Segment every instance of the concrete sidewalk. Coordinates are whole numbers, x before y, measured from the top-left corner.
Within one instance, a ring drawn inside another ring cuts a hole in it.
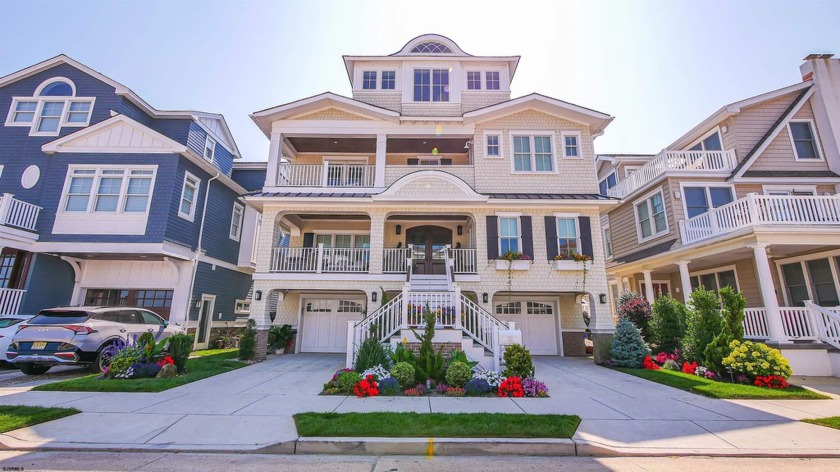
[[[590,360],[549,357],[535,359],[538,377],[549,385],[551,399],[537,399],[377,397],[372,399],[338,396],[318,396],[323,383],[342,365],[342,356],[304,354],[275,357],[255,365],[159,393],[34,392],[22,387],[0,388],[0,404],[76,407],[84,413],[0,435],[0,443],[11,449],[64,449],[294,452],[298,439],[291,415],[300,412],[361,412],[372,411],[544,413],[577,414],[583,420],[573,440],[575,454],[663,454],[840,456],[840,431],[798,422],[802,418],[840,415],[840,396],[831,400],[729,401],[709,399],[593,365]]]

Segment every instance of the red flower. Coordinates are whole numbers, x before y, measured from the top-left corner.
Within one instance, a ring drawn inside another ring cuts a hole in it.
[[[498,396],[503,397],[524,397],[524,391],[522,386],[522,382],[521,378],[517,377],[508,377],[499,385]]]
[[[354,387],[354,392],[356,396],[361,398],[363,397],[370,396],[371,397],[379,395],[379,388],[374,376],[370,373],[366,378],[356,383]]]
[[[763,387],[777,389],[784,389],[789,387],[789,384],[785,378],[781,376],[775,375],[769,375],[767,376],[759,376],[755,378],[754,385],[759,387]]]
[[[650,356],[646,356],[643,363],[645,369],[650,370],[658,370],[660,369],[659,365],[654,362]]]
[[[698,366],[697,362],[690,363],[688,362],[684,362],[682,368],[682,372],[685,373],[693,375]]]
[[[167,364],[175,364],[174,360],[170,355],[169,357],[168,355],[158,361],[157,364],[158,366],[162,367]]]

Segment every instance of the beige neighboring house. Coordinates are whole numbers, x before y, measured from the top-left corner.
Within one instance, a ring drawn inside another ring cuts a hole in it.
[[[487,367],[498,367],[503,345],[520,340],[536,355],[584,356],[585,311],[597,348],[609,339],[614,328],[610,313],[599,213],[619,201],[598,193],[593,141],[613,119],[609,115],[536,93],[511,99],[510,85],[519,62],[519,56],[474,56],[463,52],[454,41],[440,35],[424,35],[411,40],[398,52],[385,56],[343,56],[353,97],[325,93],[256,112],[251,117],[271,142],[264,188],[246,199],[262,212],[251,315],[263,337],[270,324],[289,324],[298,329],[297,352],[345,352],[349,366],[359,344],[371,334],[384,342],[416,341],[409,328],[421,326],[420,308],[427,305],[439,313],[436,342],[459,348]],[[580,262],[551,260],[565,250],[591,255],[586,271]],[[523,252],[530,260],[507,261],[501,257],[507,250]],[[382,289],[390,300],[383,305]]]
[[[596,158],[601,193],[622,199],[620,206],[608,208],[601,218],[608,264],[610,304],[613,309],[621,291],[636,291],[651,299],[663,292],[683,301],[698,286],[714,289],[729,285],[741,291],[746,299],[745,336],[777,344],[799,375],[840,375],[840,194],[840,153],[840,61],[828,55],[811,55],[801,67],[803,82],[724,106],[657,155],[601,155]]]

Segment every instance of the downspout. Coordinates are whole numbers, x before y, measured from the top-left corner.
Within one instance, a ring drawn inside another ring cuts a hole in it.
[[[192,258],[192,275],[188,294],[189,296],[189,302],[187,308],[184,329],[189,321],[189,311],[191,310],[193,302],[192,298],[197,270],[198,259],[202,251],[202,247],[203,233],[205,224],[207,207],[212,182],[220,177],[220,173],[216,171],[216,175],[207,181],[207,188],[205,195],[202,212],[201,222],[199,232],[197,243],[197,247]],[[196,336],[198,333],[198,326],[196,330]],[[199,323],[200,321],[200,312],[199,314]],[[212,320],[212,312],[210,315]]]

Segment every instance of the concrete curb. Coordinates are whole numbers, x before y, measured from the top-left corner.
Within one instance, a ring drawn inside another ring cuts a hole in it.
[[[369,438],[347,437],[302,437],[297,440],[296,454],[342,454],[407,455],[533,455],[572,456],[576,455],[575,443],[570,439],[527,439],[505,438]]]

